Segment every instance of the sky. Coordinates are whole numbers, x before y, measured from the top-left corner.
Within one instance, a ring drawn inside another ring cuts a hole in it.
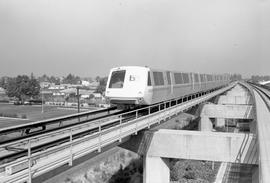
[[[0,76],[15,76],[19,74],[28,74],[33,73],[38,76],[43,74],[59,76],[63,76],[70,73],[85,77],[106,76],[111,68],[126,65],[132,65],[147,66],[158,69],[206,73],[239,73],[244,76],[257,75],[270,75],[270,0],[134,0],[0,0]]]

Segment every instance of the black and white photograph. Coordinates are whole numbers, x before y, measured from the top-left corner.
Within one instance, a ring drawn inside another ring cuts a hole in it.
[[[0,0],[0,183],[270,183],[270,0]]]

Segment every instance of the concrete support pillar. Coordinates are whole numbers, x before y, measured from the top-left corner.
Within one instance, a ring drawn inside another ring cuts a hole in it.
[[[201,119],[199,123],[199,130],[202,131],[212,131],[213,127],[213,125],[210,119],[206,116],[201,116]]]
[[[217,127],[224,127],[225,125],[225,118],[216,118],[215,125]]]
[[[170,183],[170,170],[168,166],[168,159],[157,157],[146,156],[144,159],[144,175],[143,177],[144,181],[142,182],[147,183]]]

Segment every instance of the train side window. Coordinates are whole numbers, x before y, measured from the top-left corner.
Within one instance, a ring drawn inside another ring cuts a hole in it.
[[[154,80],[154,82],[156,86],[163,85],[164,85],[164,81],[163,74],[162,72],[153,72]]]
[[[198,74],[194,74],[194,79],[197,84],[199,81],[199,79]]]
[[[187,73],[182,73],[184,83],[189,83],[189,74]]]
[[[207,79],[208,83],[210,81],[212,81],[212,76],[211,75],[207,75]]]
[[[200,80],[201,82],[205,82],[204,79],[204,78],[203,74],[200,74]]]
[[[182,84],[183,83],[181,73],[174,73],[175,84]]]
[[[168,71],[166,72],[167,76],[168,84],[171,85],[171,79],[170,72]]]
[[[150,72],[148,72],[148,86],[151,86],[152,85],[151,82]]]

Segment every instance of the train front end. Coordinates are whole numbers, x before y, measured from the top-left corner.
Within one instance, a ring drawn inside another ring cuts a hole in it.
[[[149,68],[144,67],[132,66],[122,66],[124,67],[119,67],[111,69],[108,79],[106,87],[105,95],[109,100],[111,104],[114,104],[118,106],[118,108],[129,108],[140,105],[145,105],[146,103],[144,97],[145,91],[147,84],[147,80]]]

